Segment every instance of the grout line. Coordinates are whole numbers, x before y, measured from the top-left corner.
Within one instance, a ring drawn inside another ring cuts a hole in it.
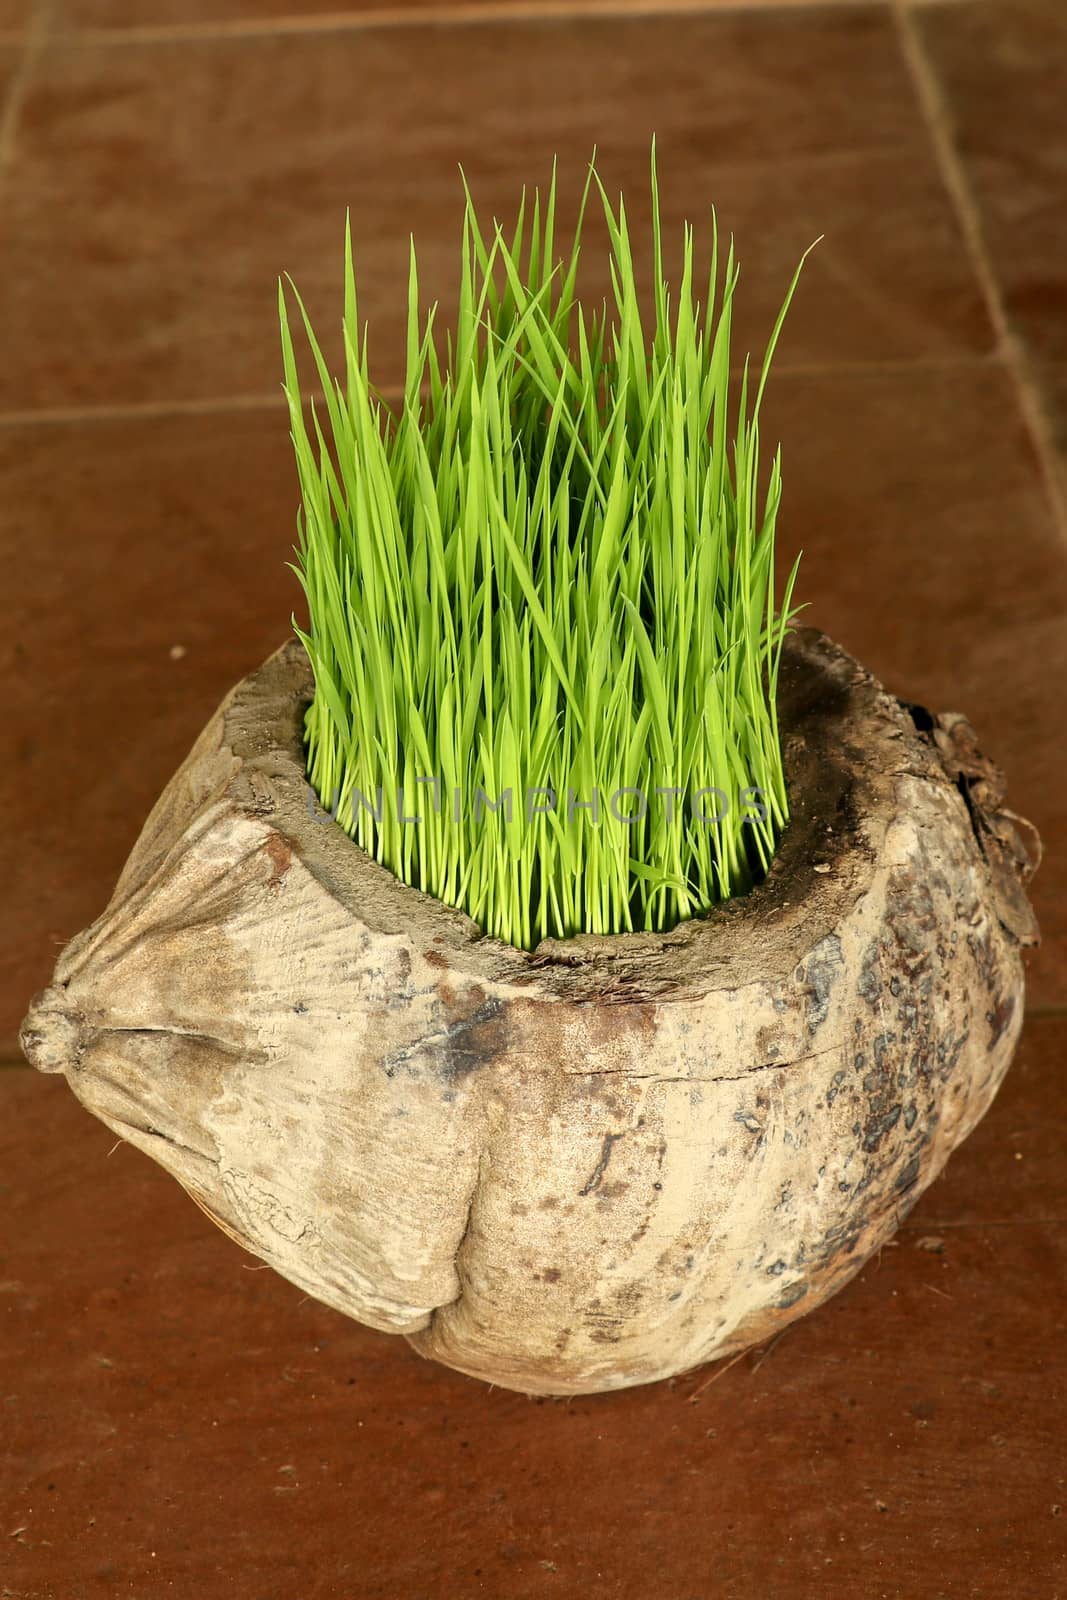
[[[889,0],[901,47],[924,115],[943,182],[953,206],[973,268],[984,297],[1004,363],[1014,379],[1022,421],[1030,437],[1055,524],[1062,538],[1067,542],[1067,502],[1064,477],[1038,384],[1031,375],[1028,352],[1011,328],[993,261],[986,246],[979,207],[972,191],[966,170],[952,138],[950,114],[935,71],[927,56],[905,0]]]
[[[221,396],[203,399],[117,403],[89,406],[56,407],[22,411],[0,412],[0,427],[17,427],[136,420],[187,415],[194,416],[246,411],[285,409],[285,396],[280,394],[256,394]],[[320,398],[318,391],[306,398]]]
[[[262,393],[187,400],[112,403],[95,406],[46,407],[21,411],[0,411],[0,428],[7,428],[146,420],[176,416],[205,416],[245,411],[284,409],[285,396]],[[994,351],[937,358],[908,358],[867,361],[781,365],[776,368],[776,383],[848,377],[915,376],[997,369],[1004,365],[1001,355]],[[401,398],[399,382],[382,390],[387,400]],[[732,378],[740,378],[743,368],[737,367],[731,370]],[[305,395],[306,400],[322,398],[319,391]]]
[[[68,47],[192,42],[217,39],[251,39],[281,35],[345,33],[439,25],[575,20],[706,15],[710,16],[786,10],[797,11],[828,3],[834,9],[875,9],[885,4],[885,0],[664,0],[516,0],[447,0],[441,4],[379,5],[356,11],[256,19],[248,18],[63,31],[53,41]]]
[[[51,0],[37,0],[31,11],[29,23],[20,40],[21,52],[0,111],[0,191],[15,155],[16,133],[21,107],[33,68],[48,36]]]

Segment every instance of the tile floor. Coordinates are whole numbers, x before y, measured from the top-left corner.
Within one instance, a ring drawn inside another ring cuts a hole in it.
[[[1067,14],[1059,0],[836,0],[836,4],[529,0],[354,4],[347,0],[0,0],[0,534],[6,554],[4,676],[9,692],[3,803],[7,905],[0,954],[0,1192],[6,1220],[0,1260],[0,1596],[32,1600],[116,1594],[204,1597],[618,1596],[678,1600],[782,1595],[1048,1597],[1067,1592],[1067,1163],[1067,893],[1061,693],[1067,680]],[[808,616],[860,655],[901,695],[969,713],[1049,848],[1034,893],[1046,940],[1030,961],[1026,1043],[997,1105],[877,1265],[770,1351],[665,1387],[561,1405],[490,1393],[328,1313],[242,1257],[160,1173],[83,1114],[64,1089],[17,1066],[17,1023],[63,942],[101,909],[147,809],[224,691],[279,643],[299,595],[287,569],[296,512],[275,336],[275,278],[290,270],[320,321],[336,316],[342,213],[349,206],[381,383],[396,382],[407,233],[415,229],[427,292],[449,300],[462,160],[478,198],[507,211],[558,153],[565,188],[594,146],[641,222],[648,138],[656,129],[667,217],[720,215],[743,259],[741,339],[757,351],[799,252],[817,235],[769,392],[768,426],[785,449],[784,555],[801,547]]]

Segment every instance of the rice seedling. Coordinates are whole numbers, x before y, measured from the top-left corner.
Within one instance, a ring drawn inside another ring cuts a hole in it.
[[[302,497],[294,568],[308,601],[308,627],[294,626],[311,660],[316,690],[306,718],[307,774],[315,795],[363,849],[408,884],[466,911],[485,932],[527,949],[544,937],[668,928],[750,888],[766,870],[789,813],[775,703],[782,640],[791,620],[795,565],[776,603],[774,549],[781,490],[780,454],[761,479],[758,422],[770,362],[800,273],[799,265],[773,328],[757,381],[745,366],[730,423],[731,325],[739,271],[731,241],[723,261],[716,229],[706,276],[698,286],[692,227],[684,227],[681,276],[674,299],[664,276],[661,214],[652,148],[652,311],[643,320],[624,200],[612,203],[591,163],[570,248],[557,256],[555,168],[546,195],[521,204],[513,229],[483,228],[466,190],[455,337],[438,338],[435,306],[421,317],[415,244],[410,254],[405,393],[391,408],[370,382],[366,329],[360,329],[350,229],[344,241],[344,374],[333,377],[294,289],[323,401],[305,408],[284,286],[278,285],[285,382]],[[576,292],[582,229],[591,195],[602,205],[610,243],[611,301],[590,311]]]

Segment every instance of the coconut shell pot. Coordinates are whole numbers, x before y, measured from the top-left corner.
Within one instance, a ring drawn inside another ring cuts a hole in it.
[[[769,875],[754,892],[663,934],[545,940],[530,954],[484,936],[466,916],[409,888],[371,860],[309,800],[301,733],[313,679],[301,645],[289,643],[228,695],[152,812],[103,915],[67,947],[23,1026],[24,1051],[40,1070],[62,1073],[90,1111],[169,1170],[225,1232],[317,1299],[463,1372],[528,1393],[577,1394],[652,1382],[764,1340],[841,1288],[887,1239],[992,1102],[1022,1027],[1023,948],[1038,937],[1024,889],[1036,851],[1031,829],[1004,809],[1001,784],[965,720],[902,705],[825,636],[799,629],[785,643],[779,700],[792,815]]]

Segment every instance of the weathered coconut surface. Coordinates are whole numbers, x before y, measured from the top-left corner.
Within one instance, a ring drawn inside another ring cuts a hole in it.
[[[24,1051],[41,1070],[61,1071],[89,1110],[172,1172],[225,1231],[312,1295],[373,1327],[405,1334],[421,1353],[523,1392],[580,1393],[659,1379],[762,1340],[839,1289],[887,1238],[991,1103],[1022,1026],[1022,947],[1038,937],[1024,890],[1033,844],[964,719],[903,707],[825,636],[803,629],[788,640],[779,697],[793,816],[770,875],[754,893],[665,934],[546,941],[531,955],[482,935],[468,918],[400,884],[309,804],[300,737],[312,679],[302,647],[290,643],[228,696],[152,812],[104,914],[67,947],[23,1026]]]

